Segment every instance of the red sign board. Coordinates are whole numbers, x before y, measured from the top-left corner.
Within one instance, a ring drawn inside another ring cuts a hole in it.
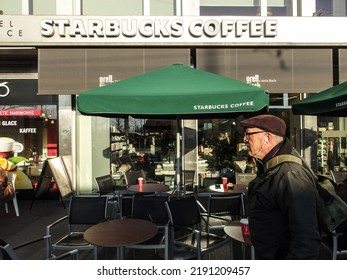
[[[14,117],[21,116],[26,117],[37,116],[41,116],[41,110],[36,109],[32,110],[22,109],[24,110],[19,109],[17,110],[0,110],[0,117],[3,116],[9,117],[13,116]]]

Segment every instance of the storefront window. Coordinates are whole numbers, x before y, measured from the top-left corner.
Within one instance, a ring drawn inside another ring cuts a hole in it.
[[[9,15],[18,15],[22,14],[22,0],[2,0],[0,6],[0,14]]]
[[[96,2],[92,0],[82,0],[83,4],[82,5],[83,12],[81,13],[84,15],[98,15],[105,16],[109,15],[122,16],[138,16],[143,15],[144,10],[148,7],[143,7],[144,4],[148,3],[150,14],[152,16],[170,16],[174,15],[174,0],[151,0],[147,2],[140,0],[131,0],[127,1],[115,0],[102,0]],[[131,7],[131,9],[128,8]]]
[[[57,109],[55,105],[24,106],[12,105],[7,106],[0,106],[0,123],[1,131],[0,136],[13,139],[23,145],[23,150],[17,153],[13,153],[11,156],[21,156],[33,161],[36,154],[41,162],[48,157],[55,157],[58,155],[57,146]],[[2,155],[2,157],[7,157],[10,155]]]
[[[135,119],[130,117],[128,118],[116,118],[110,120],[110,154],[111,170],[114,178],[121,180],[122,173],[131,170],[144,170],[148,179],[163,181],[168,181],[174,178],[175,172],[176,150],[175,140],[177,128],[175,121],[168,120],[146,119]]]
[[[236,173],[253,173],[256,171],[254,165],[248,156],[247,148],[243,141],[244,129],[238,125],[241,119],[241,118],[229,119],[221,119],[199,120],[199,172],[202,177],[207,178],[211,177],[218,178],[222,176],[227,177],[232,183],[236,183]]]
[[[146,178],[159,181],[164,181],[167,183],[173,182],[177,166],[176,155],[176,141],[177,125],[176,120],[144,119],[134,119],[130,117],[125,119],[123,118],[111,119],[110,124],[110,155],[111,169],[114,179],[122,180],[122,173],[131,170],[144,170],[146,174]],[[256,171],[252,161],[249,160],[246,146],[243,142],[244,129],[238,125],[240,118],[235,119],[206,119],[198,121],[198,146],[185,147],[183,158],[192,150],[198,149],[196,160],[197,172],[200,178],[212,177],[217,178],[224,176],[229,177],[230,181],[236,183],[235,173],[253,173]]]
[[[56,157],[58,154],[58,117],[57,108],[58,100],[57,96],[37,96],[37,80],[33,79],[0,79],[0,137],[10,138],[22,145],[22,149],[10,151],[6,150],[0,150],[0,157],[7,158],[15,156],[23,157],[33,162],[36,155],[36,164],[40,160],[42,161],[48,157]]]
[[[347,1],[345,0],[316,0],[316,12],[313,14],[316,16],[330,16],[328,17],[335,16],[346,16]]]
[[[28,2],[28,6],[23,9],[29,13],[27,14],[36,15],[55,15],[56,13],[56,1],[58,0],[34,0],[30,1],[26,1]],[[22,15],[23,11],[22,0],[2,0],[0,6],[0,14],[9,15]]]
[[[56,4],[57,0],[32,0],[32,7],[30,7],[29,12],[30,10],[30,14],[37,15],[56,15]]]
[[[175,0],[150,0],[150,15],[153,16],[173,16],[174,14],[174,4]]]
[[[138,16],[142,15],[142,0],[130,0],[126,1],[118,0],[101,0],[97,1],[91,0],[82,0],[82,14],[85,15],[98,16],[96,15],[105,16]]]
[[[345,118],[331,117],[318,117],[318,162],[319,172],[323,174],[328,174],[332,172],[347,172],[347,152],[346,147],[347,125]]]
[[[220,16],[224,15],[243,16],[259,16],[260,12],[261,0],[257,1],[250,0],[248,1],[232,0],[234,1],[222,0],[217,1],[211,0],[200,0],[200,15],[205,16],[219,15]],[[292,1],[276,0],[267,0],[267,16],[292,16],[293,12]]]

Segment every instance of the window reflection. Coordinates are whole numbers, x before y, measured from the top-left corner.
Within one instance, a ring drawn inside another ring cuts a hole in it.
[[[115,178],[121,178],[123,172],[130,170],[144,170],[146,174],[146,178],[158,181],[172,182],[174,180],[177,164],[176,157],[177,153],[176,148],[177,125],[176,120],[144,119],[136,119],[129,117],[130,118],[114,119],[111,120],[111,144],[110,148],[111,152],[111,168]],[[244,129],[238,125],[240,119],[210,119],[198,120],[197,140],[198,146],[191,146],[189,152],[185,146],[185,154],[196,151],[196,163],[198,174],[202,177],[211,177],[220,178],[221,175],[229,177],[229,181],[235,183],[235,173],[253,173],[256,171],[253,162],[249,159],[246,146],[243,142]]]
[[[347,127],[345,123],[342,118],[334,117],[318,117],[318,146],[317,148],[318,170],[321,174],[328,175],[333,172],[337,177],[339,174],[339,172],[347,172],[347,160],[346,137],[346,131]]]

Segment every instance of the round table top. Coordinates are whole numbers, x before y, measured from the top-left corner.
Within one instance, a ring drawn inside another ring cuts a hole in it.
[[[138,184],[129,186],[128,190],[139,192],[165,192],[169,190],[170,189],[168,185],[163,184],[159,183],[144,183],[142,188],[140,190]]]
[[[225,225],[224,228],[225,233],[233,239],[246,244],[252,245],[251,240],[249,235],[243,235],[241,229],[241,225],[240,221],[232,221]]]
[[[140,243],[148,240],[154,236],[157,232],[157,226],[153,223],[149,221],[140,219],[114,219],[116,220],[111,220],[94,225],[85,231],[84,235],[84,239],[92,244],[99,246],[106,247],[114,247],[132,245]]]
[[[247,192],[248,188],[248,186],[247,185],[233,184],[233,186],[232,187],[224,188],[222,184],[214,184],[209,187],[209,190],[217,192],[231,193],[235,193],[235,194]]]

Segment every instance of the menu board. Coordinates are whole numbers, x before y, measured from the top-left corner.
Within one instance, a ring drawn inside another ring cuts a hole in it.
[[[43,164],[42,170],[36,187],[35,189],[35,193],[34,198],[39,198],[45,195],[49,192],[51,186],[52,176],[53,176],[49,167],[48,164],[47,159]]]
[[[72,156],[61,156],[63,162],[65,167],[66,172],[68,176],[69,181],[70,181],[72,187],[73,177],[73,173],[72,175],[73,169],[73,165]]]
[[[70,180],[68,174],[67,170],[61,157],[57,157],[48,160],[48,164],[52,173],[55,182],[61,195],[61,197],[64,197],[72,193],[72,189]]]

